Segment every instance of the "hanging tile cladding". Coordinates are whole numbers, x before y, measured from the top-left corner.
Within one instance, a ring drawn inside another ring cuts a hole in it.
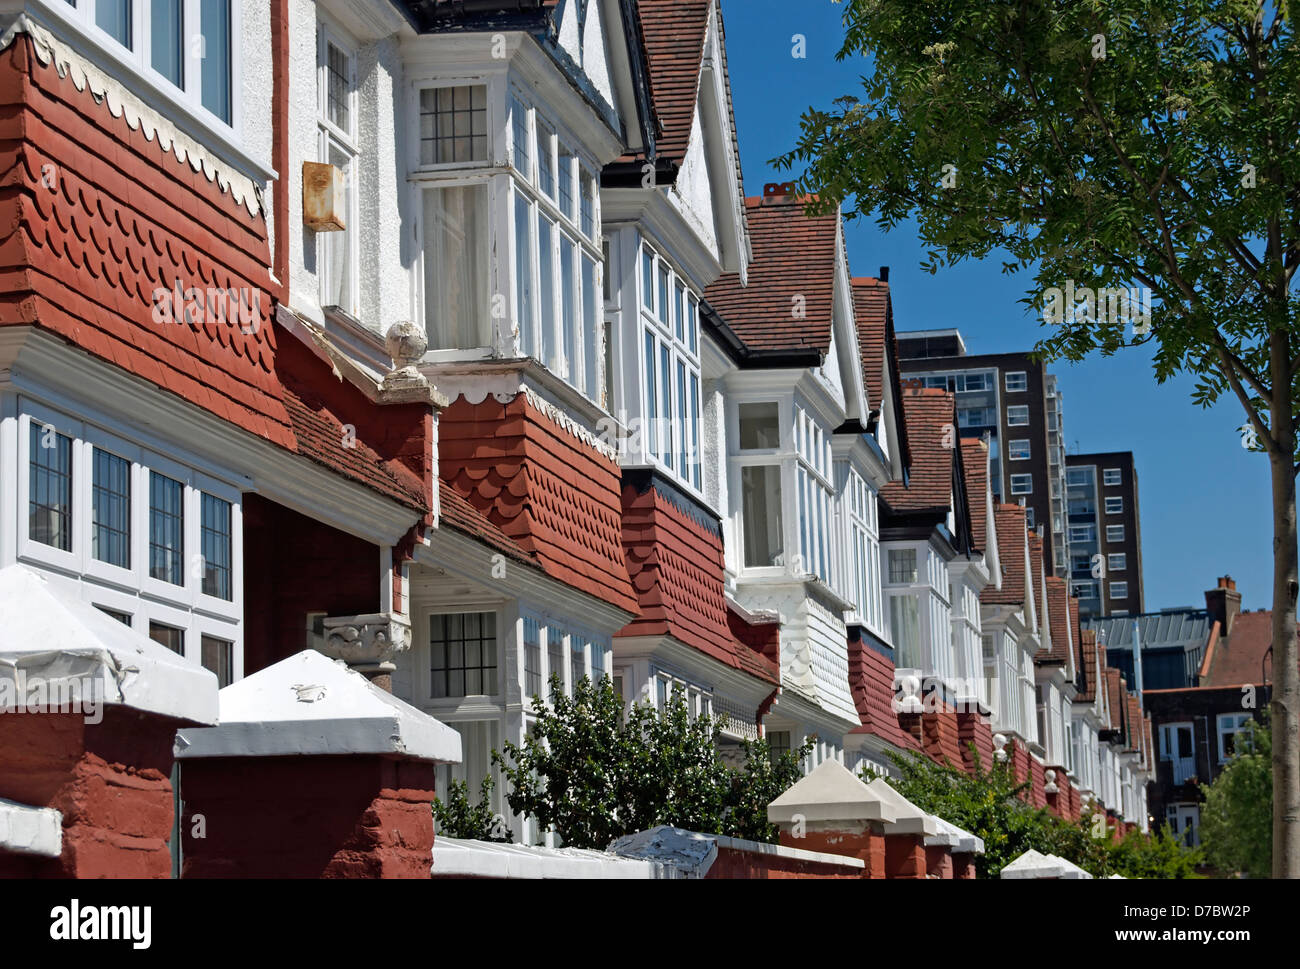
[[[111,114],[93,96],[35,60],[27,37],[18,37],[0,56],[0,281],[0,324],[34,324],[271,442],[293,449],[293,434],[274,371],[275,331],[271,324],[266,226],[205,177]],[[173,290],[182,287],[242,291],[254,314],[246,328],[228,312],[224,322],[205,312],[200,321],[157,323],[153,319],[155,289]]]
[[[744,200],[754,256],[748,267],[747,285],[741,285],[738,274],[724,274],[705,290],[705,298],[743,343],[753,350],[816,350],[829,352],[836,266],[838,214],[810,217],[803,212],[806,199],[790,198],[765,204],[760,197]]]
[[[913,736],[901,727],[894,706],[894,687],[895,667],[891,650],[880,645],[858,626],[848,634],[848,647],[849,682],[854,702],[862,725],[850,732],[857,734],[873,734],[901,749],[919,749],[919,744]]]
[[[447,483],[439,481],[440,527],[450,527],[482,542],[494,550],[505,554],[517,560],[537,565],[536,557],[526,551]]]
[[[619,632],[619,636],[670,636],[725,664],[776,685],[780,673],[774,662],[735,638],[729,626],[723,579],[724,566],[722,542],[716,522],[711,527],[682,508],[680,499],[667,493],[656,479],[639,482],[626,481],[622,491],[622,536],[628,571],[639,602],[639,617]]]
[[[621,540],[621,501],[618,465],[554,423],[521,393],[504,405],[490,396],[474,405],[461,396],[441,414],[439,429],[440,477],[537,562],[549,576],[631,613],[637,612],[637,598],[628,576]]]

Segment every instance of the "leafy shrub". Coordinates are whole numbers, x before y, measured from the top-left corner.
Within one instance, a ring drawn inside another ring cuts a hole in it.
[[[477,804],[470,804],[468,784],[463,781],[450,782],[446,803],[436,799],[431,804],[438,833],[446,837],[502,842],[512,841],[509,829],[502,817],[491,810],[490,796],[495,784],[490,775],[483,778],[480,785],[480,796]]]

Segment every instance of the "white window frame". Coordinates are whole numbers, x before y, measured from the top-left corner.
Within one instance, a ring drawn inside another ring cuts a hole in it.
[[[835,491],[833,483],[831,435],[804,407],[796,405],[795,416],[797,526],[799,533],[798,553],[801,557],[802,571],[813,574],[828,585],[832,585],[833,537],[832,501]]]
[[[1010,495],[1028,495],[1033,494],[1033,478],[1032,474],[1027,473],[1023,474],[1009,474]],[[1027,480],[1028,484],[1028,488],[1018,488],[1017,483],[1018,478],[1022,484]]]
[[[1107,567],[1109,572],[1115,572],[1126,571],[1127,567],[1126,558],[1126,553],[1108,553],[1107,560]]]
[[[1123,514],[1123,500],[1122,496],[1106,496],[1104,499],[1104,511],[1106,515],[1116,515]]]
[[[641,446],[646,459],[695,495],[703,494],[702,419],[703,380],[700,355],[700,296],[678,270],[651,241],[641,237],[636,257],[637,353],[638,405],[641,410]],[[650,284],[654,307],[645,306],[646,256],[649,256]],[[660,275],[666,271],[668,307],[661,306]],[[677,375],[679,365],[685,373],[686,400],[683,406]],[[654,340],[654,361],[646,361],[647,338]],[[669,381],[668,396],[669,415],[663,415],[665,377]],[[691,465],[689,471],[677,467],[684,450]],[[677,298],[679,288],[682,293],[681,314],[695,319],[678,319]],[[663,374],[664,349],[668,350],[668,375]],[[655,375],[654,388],[647,386],[651,366]],[[654,419],[649,417],[652,392]],[[686,413],[685,424],[680,420],[684,405]]]
[[[1218,758],[1221,763],[1228,761],[1235,755],[1226,753],[1224,742],[1226,737],[1241,732],[1247,722],[1254,719],[1250,713],[1227,713],[1216,715],[1216,726]]]
[[[846,591],[856,607],[858,618],[877,635],[887,639],[882,622],[882,584],[878,526],[878,496],[865,477],[854,468],[849,468],[842,497],[848,529],[849,544],[846,553],[846,568],[849,574]]]
[[[1122,469],[1118,468],[1107,468],[1103,470],[1103,487],[1112,487],[1122,485]]]
[[[1009,405],[1006,411],[1007,416],[1006,421],[1008,427],[1017,426],[1029,426],[1030,422],[1030,418],[1028,405]],[[1024,420],[1015,419],[1023,414]]]
[[[1030,439],[1015,439],[1008,441],[1007,456],[1009,461],[1026,461],[1031,459],[1031,443]],[[1023,453],[1017,453],[1018,449]],[[1018,446],[1023,446],[1022,449]]]
[[[1027,372],[1023,371],[1010,371],[1005,374],[1004,379],[1005,392],[1010,393],[1023,392],[1027,391]],[[1013,383],[1018,384],[1013,387]],[[1013,378],[1019,378],[1014,381]]]
[[[1113,601],[1117,599],[1124,599],[1128,598],[1128,584],[1127,580],[1121,580],[1117,581],[1109,581],[1107,590],[1109,599]]]
[[[1068,540],[1071,543],[1089,543],[1095,541],[1094,525],[1070,525]]]
[[[797,547],[797,525],[790,512],[797,511],[797,502],[792,492],[794,451],[793,446],[793,408],[789,398],[778,394],[758,393],[729,399],[727,403],[729,466],[729,498],[734,508],[736,564],[747,576],[776,576],[785,574],[793,565],[793,556]],[[752,466],[775,469],[780,490],[781,546],[778,564],[759,566],[746,565],[743,470]],[[778,444],[777,448],[740,450],[739,411],[741,404],[776,403],[778,412]],[[644,370],[644,349],[637,355]]]
[[[357,172],[360,151],[356,135],[358,102],[356,72],[356,45],[345,38],[340,31],[321,18],[317,26],[317,119],[318,135],[317,160],[323,163],[331,163],[332,149],[347,157],[345,175],[347,206],[344,216],[346,228],[341,232],[316,233],[319,290],[322,306],[327,305],[323,294],[336,288],[338,283],[330,277],[330,256],[335,246],[346,246],[345,261],[348,277],[344,284],[350,299],[340,309],[355,317],[359,314],[360,299],[359,246],[359,196]],[[345,130],[330,121],[328,115],[328,91],[329,75],[328,52],[330,45],[340,51],[347,60],[347,107],[349,127]]]
[[[1119,525],[1107,525],[1105,538],[1108,543],[1116,543],[1125,541],[1125,526],[1121,524]]]
[[[153,100],[148,94],[159,96],[185,112],[202,126],[227,142],[237,141],[242,128],[242,74],[239,47],[242,42],[242,0],[231,0],[229,29],[231,46],[229,70],[231,119],[228,123],[202,105],[201,76],[202,57],[193,41],[200,35],[200,0],[182,0],[182,60],[183,84],[178,86],[152,67],[149,0],[130,0],[132,45],[128,49],[96,24],[94,0],[76,0],[75,5],[64,0],[39,0],[39,9],[78,31],[107,58],[127,69],[133,76],[151,89],[143,98],[146,102]]]
[[[233,677],[239,680],[243,669],[243,552],[241,489],[86,419],[75,418],[29,398],[20,397],[17,410],[18,440],[18,501],[17,556],[20,561],[80,578],[81,597],[88,602],[132,614],[132,628],[147,635],[150,620],[185,629],[186,656],[198,664],[201,632],[234,643]],[[71,441],[72,495],[72,549],[66,552],[29,539],[30,459],[30,426],[49,424]],[[93,451],[97,446],[131,462],[129,523],[130,569],[95,560],[92,550]],[[156,579],[149,576],[149,476],[154,470],[182,484],[183,533],[182,586]],[[202,593],[201,497],[203,491],[230,504],[230,601]]]

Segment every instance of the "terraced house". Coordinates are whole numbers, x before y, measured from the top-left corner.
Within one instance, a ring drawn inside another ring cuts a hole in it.
[[[427,800],[459,778],[476,790],[494,751],[527,737],[553,676],[568,693],[585,677],[610,680],[628,703],[685,699],[693,714],[720,717],[722,757],[761,735],[778,751],[815,739],[808,769],[830,761],[891,771],[890,752],[918,750],[973,771],[975,758],[1011,757],[1039,802],[1072,817],[1089,793],[1127,823],[1144,825],[1149,742],[1122,680],[1078,626],[1077,603],[1043,563],[1043,542],[1020,506],[995,503],[989,442],[961,437],[953,393],[901,381],[888,276],[854,277],[839,215],[811,216],[786,184],[745,197],[718,0],[219,0],[194,2],[0,0],[0,207],[0,612],[19,617],[29,596],[50,604],[24,642],[0,635],[0,665],[57,663],[88,636],[97,655],[147,664],[160,686],[113,701],[150,718],[150,818],[184,814],[183,789],[215,810],[233,803],[219,765],[232,759],[302,763],[296,797],[348,782],[386,810],[428,821]],[[12,759],[21,748],[61,757],[54,733],[0,716],[0,796],[28,811],[64,810],[63,831],[111,841],[60,787],[32,786]],[[110,864],[153,875],[181,869],[179,835],[143,827]],[[186,838],[200,872],[285,873],[307,863],[269,842],[252,868],[235,868]],[[336,862],[346,874],[420,867],[400,844]],[[340,752],[375,758],[374,772],[341,778],[311,758]],[[510,816],[499,786],[491,797],[519,842],[555,841],[529,818]],[[93,875],[71,841],[39,863]],[[266,739],[267,724],[282,724],[300,747]],[[88,738],[77,756],[103,770]],[[366,677],[344,677],[321,653]]]

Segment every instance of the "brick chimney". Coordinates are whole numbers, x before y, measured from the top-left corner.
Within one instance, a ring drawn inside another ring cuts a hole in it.
[[[780,183],[766,183],[763,190],[762,205],[784,204],[795,201],[794,191],[795,183],[791,181]]]
[[[1224,637],[1230,636],[1233,622],[1241,610],[1242,595],[1236,591],[1235,580],[1226,575],[1217,579],[1217,588],[1204,592],[1208,611],[1212,620],[1217,619],[1220,623]]]

